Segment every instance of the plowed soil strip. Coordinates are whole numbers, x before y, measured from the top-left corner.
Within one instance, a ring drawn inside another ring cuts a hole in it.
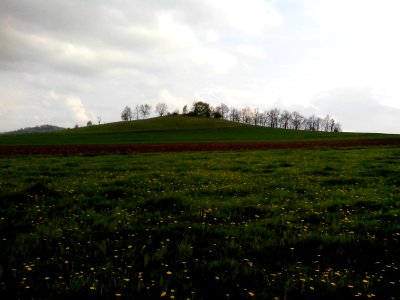
[[[400,146],[400,139],[382,139],[380,140],[355,140],[333,141],[314,141],[292,142],[222,142],[204,143],[154,144],[112,145],[104,144],[106,145],[34,145],[30,146],[26,145],[22,146],[0,146],[0,156],[17,155],[75,155],[125,153],[165,152],[203,151],[234,151],[257,150],[280,149],[328,148],[362,147],[375,146]]]

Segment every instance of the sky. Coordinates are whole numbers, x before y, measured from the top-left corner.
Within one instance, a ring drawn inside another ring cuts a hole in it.
[[[155,105],[160,102],[166,103],[169,111],[182,110],[184,105],[190,106],[196,101],[205,101],[215,107],[222,103],[235,108],[249,107],[264,110],[275,108],[324,117],[328,114],[341,124],[343,132],[364,132],[400,133],[400,20],[398,16],[400,1],[396,0],[67,0],[0,0],[0,132],[38,125],[48,124],[66,127],[85,126],[88,121],[106,123],[118,121],[125,106],[134,107],[141,104]]]

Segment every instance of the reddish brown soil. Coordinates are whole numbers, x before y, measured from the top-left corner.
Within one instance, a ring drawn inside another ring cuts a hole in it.
[[[5,146],[0,146],[0,156],[13,155],[78,155],[120,153],[166,152],[199,151],[230,151],[253,150],[284,149],[317,148],[337,148],[356,147],[379,146],[400,146],[400,139],[383,139],[381,140],[356,140],[334,141],[317,141],[295,142],[250,142],[192,143],[170,144],[145,144],[123,145],[65,145]]]

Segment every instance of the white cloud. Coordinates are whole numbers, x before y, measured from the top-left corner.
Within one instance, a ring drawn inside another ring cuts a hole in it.
[[[222,0],[216,1],[210,0],[210,4],[216,7],[221,13],[223,19],[228,25],[249,35],[259,35],[269,26],[275,26],[280,25],[283,21],[282,16],[271,6],[266,1],[260,0],[252,0],[251,2],[242,0]]]
[[[84,106],[81,99],[77,97],[73,96],[67,96],[65,101],[66,106],[73,112],[75,119],[79,122],[86,122],[90,119],[87,114]]]
[[[83,124],[92,119],[93,119],[93,114],[88,114],[84,105],[80,98],[73,95],[68,95],[60,94],[51,89],[47,94],[42,100],[42,104],[50,109],[54,110],[58,110],[65,115],[65,111],[69,112],[70,117],[69,122],[77,122]]]
[[[162,89],[159,93],[157,104],[158,102],[167,104],[169,112],[173,112],[175,110],[179,110],[181,113],[182,111],[183,106],[188,105],[189,103],[180,97],[172,95],[167,89]]]
[[[256,58],[265,59],[267,56],[267,54],[263,48],[258,46],[246,44],[244,44],[236,46],[236,50],[240,53],[248,56]]]

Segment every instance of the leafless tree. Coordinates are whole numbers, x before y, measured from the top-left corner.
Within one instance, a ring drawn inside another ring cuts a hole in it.
[[[130,107],[128,106],[127,105],[121,113],[121,119],[124,121],[130,121],[132,118],[132,111]]]
[[[229,111],[229,107],[226,105],[222,103],[221,102],[220,108],[220,112],[222,116],[223,119],[227,119],[228,117]]]
[[[261,114],[258,108],[255,108],[253,111],[252,115],[254,123],[254,125],[261,125],[261,120],[262,112]]]
[[[280,123],[280,127],[285,129],[289,129],[290,122],[291,116],[291,115],[288,110],[284,110],[281,114],[279,118]]]
[[[135,109],[133,114],[135,119],[138,120],[140,119],[141,113],[140,105],[137,105],[136,104]]]
[[[330,125],[331,119],[329,115],[327,115],[322,121],[322,129],[327,132],[331,131],[330,130]]]
[[[241,119],[242,123],[249,124],[251,123],[252,119],[252,113],[250,108],[249,107],[245,107],[240,110]]]
[[[230,111],[229,117],[231,121],[236,122],[240,122],[240,112],[239,110],[235,108],[231,108]]]
[[[329,130],[330,132],[334,132],[335,130],[335,126],[336,124],[334,119],[332,117],[329,121]]]
[[[99,125],[101,124],[102,117],[101,116],[97,116],[97,120]]]
[[[317,116],[313,115],[309,117],[308,117],[306,121],[306,127],[305,125],[306,130],[315,131],[317,131],[316,122],[316,117]]]
[[[159,116],[164,116],[168,112],[167,110],[168,108],[166,104],[164,103],[157,103],[155,109],[157,114],[158,112]]]
[[[145,119],[150,115],[151,110],[151,106],[147,104],[143,104],[145,105],[140,105],[139,110],[140,114],[144,120]]]
[[[336,123],[334,126],[333,131],[336,132],[341,132],[342,131],[341,126],[341,124],[340,123]]]
[[[278,126],[278,124],[280,112],[276,107],[275,109],[271,109],[271,110],[267,112],[267,118],[269,125],[269,127],[273,128],[277,128]]]
[[[295,111],[291,114],[291,118],[292,128],[295,130],[299,130],[301,129],[301,125],[303,121],[304,117],[299,113]]]

